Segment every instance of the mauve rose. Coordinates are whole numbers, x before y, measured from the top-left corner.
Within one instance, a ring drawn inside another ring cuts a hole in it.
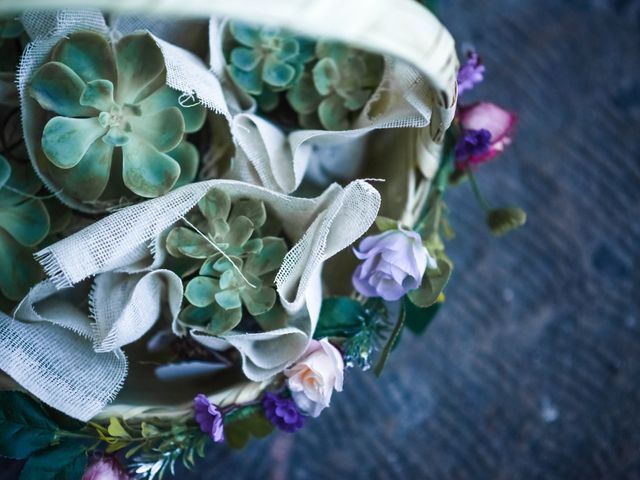
[[[129,480],[129,477],[119,462],[115,457],[104,455],[106,456],[98,457],[88,466],[83,475],[82,480]]]
[[[517,116],[513,113],[503,109],[492,103],[488,102],[479,102],[469,106],[461,108],[459,114],[459,120],[464,132],[480,132],[485,131],[489,133],[488,146],[480,152],[474,152],[473,149],[469,149],[463,159],[457,152],[457,159],[458,163],[476,164],[484,162],[494,157],[504,150],[504,148],[512,142],[512,137],[515,126],[517,122]],[[470,136],[463,133],[463,139]]]
[[[340,352],[325,339],[318,341],[313,339],[302,357],[290,368],[284,371],[289,389],[298,408],[304,413],[313,417],[319,416],[322,410],[329,406],[331,397],[334,389],[338,392],[342,391],[344,363]]]
[[[361,242],[358,249],[354,249],[354,253],[360,260],[364,260],[356,269],[353,275],[352,281],[356,290],[363,295],[369,297],[380,297],[387,301],[394,301],[399,299],[408,292],[417,288],[421,285],[423,275],[428,265],[434,269],[436,263],[422,243],[420,235],[413,231],[400,229],[387,231],[377,235],[365,237]]]

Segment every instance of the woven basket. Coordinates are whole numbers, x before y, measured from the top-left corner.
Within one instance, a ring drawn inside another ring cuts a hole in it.
[[[414,0],[265,0],[167,0],[156,2],[144,0],[131,0],[116,2],[112,0],[6,0],[0,3],[0,15],[29,10],[58,8],[79,9],[94,8],[119,14],[154,15],[176,18],[219,18],[226,17],[251,23],[279,26],[310,37],[332,39],[370,51],[390,56],[414,67],[426,81],[432,101],[431,124],[425,128],[405,128],[373,131],[370,138],[367,177],[387,180],[376,185],[382,196],[382,215],[398,219],[405,224],[413,225],[423,209],[441,157],[444,134],[453,119],[457,96],[456,76],[458,64],[452,37],[434,16]],[[150,417],[166,419],[191,415],[191,400],[198,391],[207,391],[212,402],[220,406],[250,402],[258,398],[269,382],[255,383],[230,374],[214,376],[208,385],[185,383],[175,387],[169,392],[155,381],[150,367],[133,367],[118,399],[96,417],[95,421],[103,423],[113,416],[136,422]],[[350,277],[333,263],[326,274],[347,281]],[[135,345],[126,351],[134,364],[138,347],[140,358],[144,358],[143,348]],[[9,378],[3,378],[5,386],[12,386]]]

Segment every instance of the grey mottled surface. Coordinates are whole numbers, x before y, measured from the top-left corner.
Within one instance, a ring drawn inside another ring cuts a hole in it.
[[[344,393],[335,396],[333,407],[294,436],[280,435],[253,443],[239,454],[217,446],[195,474],[180,473],[180,479],[365,479],[376,478],[483,479],[640,479],[640,276],[638,272],[640,228],[640,1],[630,0],[444,0],[443,17],[459,41],[472,41],[487,62],[487,80],[477,94],[520,113],[519,136],[507,154],[478,173],[482,188],[493,202],[523,205],[530,215],[527,228],[505,239],[493,240],[485,230],[479,210],[466,185],[450,193],[449,202],[457,238],[447,247],[458,268],[447,293],[449,300],[426,335],[418,339],[406,334],[379,381],[370,373],[348,372]]]

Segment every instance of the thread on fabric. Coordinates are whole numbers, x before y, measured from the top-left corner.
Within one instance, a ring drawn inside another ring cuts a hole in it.
[[[195,230],[197,234],[203,238],[217,251],[227,260],[230,262],[233,267],[245,282],[254,289],[258,286],[253,285],[243,274],[241,270],[225,252],[209,238],[200,231],[193,223],[188,220],[183,216],[181,219],[183,221],[189,226]]]

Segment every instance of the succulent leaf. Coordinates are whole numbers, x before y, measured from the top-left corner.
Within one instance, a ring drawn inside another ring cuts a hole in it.
[[[43,275],[41,268],[33,258],[33,254],[41,243],[46,240],[51,230],[51,215],[46,205],[34,195],[42,186],[35,174],[27,164],[10,162],[0,154],[0,300],[4,305],[4,300],[17,301],[24,297],[28,291]],[[61,225],[57,223],[56,228],[61,229]],[[66,215],[58,210],[61,217]]]
[[[66,65],[58,62],[48,62],[38,69],[34,74],[29,85],[29,94],[44,108],[66,117],[83,117],[95,115],[95,111],[88,105],[81,105],[81,99],[86,86],[82,78]]]
[[[180,175],[174,187],[178,187],[186,185],[194,181],[196,177],[199,165],[199,155],[198,151],[194,145],[187,141],[182,141],[176,148],[165,153],[177,162],[180,167]]]
[[[185,298],[193,305],[200,308],[210,306],[215,300],[215,296],[219,289],[219,284],[218,280],[205,276],[197,276],[188,283],[185,290]]]
[[[136,33],[124,36],[113,46],[105,36],[96,33],[80,32],[61,40],[52,50],[51,60],[38,69],[30,81],[30,93],[43,109],[59,114],[47,121],[42,134],[42,150],[52,166],[44,171],[56,186],[61,186],[65,194],[83,201],[117,202],[127,190],[146,199],[159,196],[176,187],[195,180],[199,163],[197,148],[185,141],[185,134],[198,131],[205,123],[206,109],[197,103],[187,107],[181,104],[181,94],[165,86],[166,72],[163,55],[152,36],[146,33]]]
[[[157,44],[150,35],[143,33],[136,33],[123,37],[116,45],[116,60],[118,79],[118,92],[117,99],[119,103],[133,104],[138,103],[155,91],[165,85],[165,72],[164,58]]]
[[[148,143],[135,137],[131,137],[127,144],[123,146],[123,179],[126,186],[133,192],[141,197],[152,198],[159,196],[168,191],[174,186],[180,175],[180,166],[173,158],[159,151]]]
[[[116,80],[116,67],[111,46],[103,35],[91,32],[78,32],[60,41],[52,50],[51,60],[63,63],[79,76],[85,82],[102,79],[110,80],[113,84]]]
[[[71,118],[59,116],[51,119],[46,125],[43,132],[42,143],[43,150],[48,159],[59,168],[71,168],[77,165],[82,159],[94,142],[106,133],[105,129],[96,117],[90,118]]]

